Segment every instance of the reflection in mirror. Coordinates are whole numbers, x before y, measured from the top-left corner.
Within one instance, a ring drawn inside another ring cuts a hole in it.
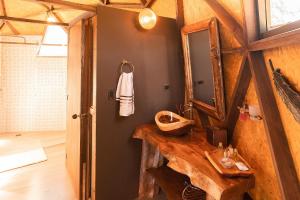
[[[225,109],[224,90],[220,49],[218,23],[217,18],[213,18],[193,24],[184,26],[181,31],[182,35],[185,66],[186,93],[188,101],[193,103],[193,106],[199,110],[221,121],[225,121]]]
[[[211,60],[210,53],[209,31],[207,30],[197,32],[189,33],[188,36],[189,43],[190,57],[193,85],[193,92],[194,98],[212,106],[216,106],[214,101],[215,97],[214,93],[213,72],[213,68]]]

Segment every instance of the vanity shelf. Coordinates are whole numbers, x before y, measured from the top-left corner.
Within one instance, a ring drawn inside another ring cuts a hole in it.
[[[243,194],[253,188],[255,183],[255,180],[253,175],[247,178],[243,177],[229,178],[223,176],[218,173],[205,157],[205,151],[211,151],[217,149],[206,141],[205,132],[194,132],[183,137],[170,137],[162,135],[157,126],[148,124],[139,126],[134,133],[133,138],[139,139],[143,140],[143,148],[145,150],[144,145],[149,144],[158,151],[164,157],[169,160],[168,167],[176,171],[189,177],[192,184],[197,187],[203,190],[207,193],[207,199],[228,200],[242,199]],[[149,166],[154,157],[143,153],[141,172]],[[141,177],[141,181],[149,180],[149,178]],[[156,151],[143,151],[149,154]],[[147,176],[147,173],[141,173],[141,176]],[[142,196],[141,192],[147,192],[141,190],[139,195]],[[140,182],[140,187],[145,183]]]
[[[184,182],[189,182],[189,178],[188,177],[178,173],[165,166],[161,166],[163,167],[155,168],[151,168],[146,171],[151,174],[153,176],[157,183],[161,188],[163,190],[167,197],[167,199],[178,200],[182,200],[182,191],[183,191],[185,187]]]

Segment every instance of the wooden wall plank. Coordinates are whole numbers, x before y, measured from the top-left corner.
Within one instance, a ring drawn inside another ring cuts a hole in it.
[[[258,98],[262,112],[265,127],[269,145],[271,149],[272,157],[275,168],[275,170],[279,180],[279,184],[281,189],[282,199],[289,200],[296,199],[300,199],[300,188],[295,167],[294,164],[289,147],[286,135],[283,126],[280,115],[273,92],[271,84],[264,60],[262,52],[250,52],[248,55],[250,69],[253,76],[257,94],[258,94]]]

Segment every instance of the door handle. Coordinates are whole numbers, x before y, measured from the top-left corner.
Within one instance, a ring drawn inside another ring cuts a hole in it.
[[[82,114],[73,114],[72,117],[74,119],[80,118],[84,118],[88,116],[88,114],[86,113]]]

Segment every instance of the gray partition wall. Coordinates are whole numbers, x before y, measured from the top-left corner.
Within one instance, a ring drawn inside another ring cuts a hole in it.
[[[158,22],[154,29],[147,31],[141,29],[137,22],[138,13],[111,8],[103,7],[99,7],[98,11],[97,50],[97,125],[96,152],[96,200],[132,200],[138,196],[138,187],[141,147],[141,141],[135,140],[131,138],[133,132],[136,127],[141,124],[154,122],[154,116],[158,111],[168,109],[175,110],[176,104],[183,103],[184,95],[184,77],[181,52],[180,39],[177,28],[176,21],[173,19],[158,17]],[[123,59],[126,59],[134,64],[135,68],[134,75],[135,103],[136,113],[129,117],[119,117],[119,105],[110,95],[116,91],[117,82],[120,74],[120,64]]]

